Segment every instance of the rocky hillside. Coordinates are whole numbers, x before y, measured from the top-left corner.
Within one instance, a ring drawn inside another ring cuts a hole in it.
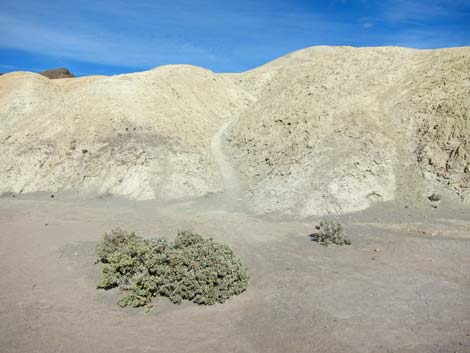
[[[399,48],[313,47],[293,53],[253,70],[240,74],[218,74],[193,66],[165,66],[141,73],[108,77],[101,76],[56,80],[30,73],[9,73],[0,77],[0,193],[68,190],[95,195],[118,195],[135,199],[155,198],[172,200],[206,195],[234,185],[228,196],[243,199],[246,206],[259,213],[278,213],[297,217],[348,212],[363,209],[376,202],[398,199],[408,202],[424,201],[432,192],[470,203],[470,48],[423,51]]]
[[[232,154],[248,185],[248,196],[254,208],[263,213],[278,212],[304,216],[315,214],[333,214],[363,209],[376,202],[399,198],[408,201],[423,200],[433,192],[445,193],[449,191],[463,199],[469,199],[470,177],[470,48],[424,51],[399,48],[380,48],[316,47],[300,51],[252,71],[230,77],[239,85],[256,96],[258,100],[242,113],[237,127],[233,129],[229,138]]]
[[[222,190],[222,180],[209,152],[210,139],[224,121],[247,105],[250,96],[236,88],[233,83],[204,69],[188,66],[166,66],[142,73],[110,77],[91,77],[57,80],[52,81],[38,74],[26,73],[12,73],[2,76],[0,83],[0,163],[2,170],[0,177],[0,193],[69,190],[101,195],[113,194],[138,199],[164,198],[173,199],[195,196]]]

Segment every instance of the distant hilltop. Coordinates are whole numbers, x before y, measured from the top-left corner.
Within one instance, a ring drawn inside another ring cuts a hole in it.
[[[75,75],[65,68],[56,68],[58,69],[54,69],[46,70],[40,73],[40,74],[50,79],[72,78],[76,77],[75,76]],[[0,73],[0,76],[4,75],[6,73]]]
[[[58,69],[53,69],[44,71],[40,73],[42,75],[50,79],[72,78],[76,77],[67,69],[65,68],[56,68]]]

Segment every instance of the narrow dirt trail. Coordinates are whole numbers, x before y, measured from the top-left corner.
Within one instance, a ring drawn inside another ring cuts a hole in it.
[[[211,143],[211,153],[219,168],[224,184],[224,192],[229,199],[234,200],[241,201],[241,192],[240,185],[236,170],[233,167],[223,150],[223,143],[225,134],[236,120],[237,119],[232,119],[223,124],[213,137]]]

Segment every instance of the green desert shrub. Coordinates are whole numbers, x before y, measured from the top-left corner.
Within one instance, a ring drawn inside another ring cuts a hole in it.
[[[343,245],[350,245],[351,243],[350,239],[345,235],[342,225],[338,222],[330,221],[321,221],[319,225],[316,226],[316,231],[309,236],[320,244],[327,246],[330,244]]]
[[[124,294],[119,300],[118,304],[123,307],[128,306],[136,307],[145,305],[150,303],[153,297],[159,295],[168,297],[173,303],[179,303],[183,300],[188,300],[200,304],[212,305],[218,302],[223,303],[231,296],[240,294],[246,289],[248,281],[247,271],[229,247],[188,231],[179,231],[173,243],[164,238],[145,239],[132,232],[128,232],[120,229],[116,229],[105,235],[97,247],[98,261],[102,263],[101,282],[98,287],[106,289],[116,287],[120,288]]]

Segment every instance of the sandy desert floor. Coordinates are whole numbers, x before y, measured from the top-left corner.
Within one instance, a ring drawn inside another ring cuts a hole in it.
[[[323,247],[311,241],[308,235],[318,220],[313,218],[302,221],[260,218],[252,215],[236,204],[229,205],[217,193],[205,199],[166,204],[150,201],[133,202],[115,198],[93,199],[75,199],[65,194],[34,194],[0,198],[0,351],[5,353],[98,352],[207,352],[336,352],[340,353],[393,352],[470,352],[470,213],[442,205],[437,208],[416,209],[395,203],[379,204],[365,211],[340,216],[353,245]],[[117,292],[96,290],[100,266],[95,264],[94,248],[102,233],[117,226],[136,231],[147,236],[161,235],[171,237],[180,229],[190,229],[230,245],[248,267],[251,277],[248,290],[224,304],[206,307],[191,304],[175,305],[164,299],[156,299],[154,308],[147,312],[143,309],[121,309],[116,304]]]

